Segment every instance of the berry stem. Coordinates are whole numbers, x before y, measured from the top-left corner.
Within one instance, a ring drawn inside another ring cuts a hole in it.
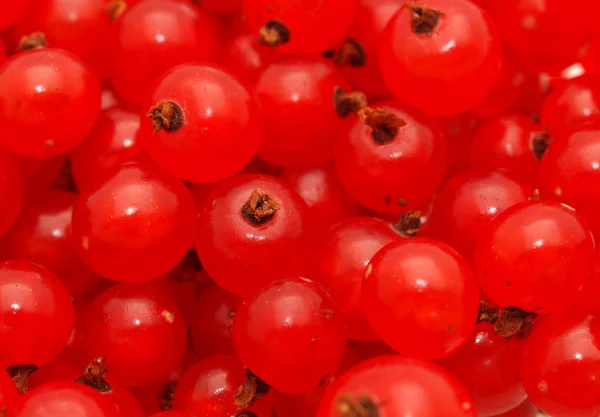
[[[268,393],[271,387],[268,385],[253,374],[250,370],[246,370],[247,378],[245,382],[238,387],[234,393],[234,402],[238,409],[244,409],[249,407],[255,403],[259,399]]]
[[[431,36],[438,24],[440,17],[444,15],[444,13],[438,10],[423,7],[413,2],[408,2],[407,5],[411,13],[411,27],[413,32],[418,35],[423,34]]]
[[[153,123],[154,133],[158,133],[161,129],[167,132],[174,132],[180,129],[184,122],[182,109],[177,103],[167,100],[163,100],[150,108],[147,117],[151,118]]]
[[[250,223],[254,225],[260,225],[264,224],[270,220],[280,208],[280,204],[269,195],[259,193],[258,190],[254,190],[248,200],[242,208],[241,212],[244,218]]]
[[[12,366],[6,369],[9,375],[10,375],[14,382],[17,389],[20,394],[25,394],[28,390],[28,376],[34,372],[37,371],[38,367],[34,365],[23,365],[21,366]]]
[[[43,49],[49,47],[44,33],[42,32],[35,32],[28,35],[24,36],[20,39],[18,47],[20,51],[25,51],[37,49]]]
[[[270,21],[260,28],[259,37],[260,42],[269,46],[274,47],[284,43],[288,42],[290,38],[290,34],[288,29],[281,23],[277,21]]]
[[[108,392],[112,389],[105,380],[107,372],[107,365],[105,359],[102,357],[98,357],[85,366],[82,376],[76,379],[75,382],[81,383],[91,387],[100,392]]]

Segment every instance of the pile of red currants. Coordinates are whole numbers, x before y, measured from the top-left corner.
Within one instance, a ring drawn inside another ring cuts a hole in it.
[[[0,417],[539,417],[600,417],[600,256],[594,238],[600,231],[600,0],[3,0],[0,6],[0,365]]]

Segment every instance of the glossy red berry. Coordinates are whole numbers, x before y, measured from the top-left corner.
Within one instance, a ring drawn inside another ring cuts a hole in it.
[[[253,102],[249,93],[235,78],[220,69],[206,65],[192,64],[177,67],[166,73],[157,83],[142,109],[142,119],[141,132],[146,149],[158,165],[179,178],[193,182],[216,182],[231,176],[241,170],[252,158],[256,152],[262,137],[262,119],[257,105]]]
[[[167,411],[156,413],[149,416],[151,417],[195,417],[192,414],[185,411],[180,411],[176,410],[174,411]]]
[[[332,376],[342,360],[346,347],[342,317],[329,295],[319,284],[303,278],[288,278],[272,282],[246,299],[238,308],[234,319],[233,334],[234,346],[239,357],[246,367],[274,389],[287,393],[305,393],[325,384]]]
[[[117,20],[114,38],[114,42],[111,46],[111,56],[114,61],[114,66],[111,78],[111,82],[118,96],[131,103],[140,105],[147,99],[153,85],[166,70],[183,63],[208,60],[213,56],[217,41],[212,19],[193,5],[180,1],[145,0],[131,7]]]
[[[544,155],[550,141],[549,136],[535,123],[528,117],[515,114],[507,114],[488,119],[478,128],[472,141],[469,158],[471,167],[482,170],[503,170],[528,183],[537,183],[537,172],[540,161]]]
[[[16,155],[26,194],[32,195],[52,187],[63,171],[67,160],[67,155],[63,154],[55,157],[41,159],[37,158],[33,158]]]
[[[489,417],[504,413],[518,406],[527,398],[520,379],[520,360],[524,342],[520,340],[508,340],[493,333],[493,326],[486,323],[480,323],[476,327],[474,332],[463,346],[453,354],[441,360],[441,364],[453,374],[469,391],[473,397],[476,409],[480,417]]]
[[[26,260],[42,266],[55,273],[58,278],[64,283],[72,295],[79,296],[88,292],[100,283],[101,278],[92,272],[89,268],[79,257],[76,250],[76,244],[72,236],[71,221],[73,208],[77,195],[71,192],[50,190],[40,193],[35,199],[30,199],[12,228],[2,241],[3,255],[7,259],[15,259]]]
[[[214,190],[199,215],[196,246],[201,263],[211,278],[224,289],[234,294],[245,296],[276,278],[302,275],[307,269],[308,251],[313,239],[313,226],[306,204],[287,184],[276,178],[259,175],[241,175],[224,182]]]
[[[242,0],[242,10],[251,30],[260,35],[261,41],[285,53],[319,54],[339,44],[343,39],[353,20],[356,10],[357,0],[325,0],[302,2],[279,0]]]
[[[390,243],[377,252],[367,267],[362,285],[362,297],[363,309],[373,329],[383,340],[397,351],[408,356],[429,359],[437,359],[451,354],[467,341],[474,329],[479,307],[479,294],[475,278],[467,262],[452,249],[441,242],[423,238],[405,239]]]
[[[149,286],[129,284],[121,284],[114,286],[100,294],[90,306],[86,314],[86,322],[84,338],[86,349],[90,357],[104,357],[111,368],[111,378],[126,386],[145,386],[162,380],[175,368],[181,359],[186,345],[186,325],[182,314],[176,304],[169,298]]]
[[[400,213],[410,208],[417,208],[427,203],[442,180],[446,165],[446,150],[444,140],[435,121],[412,109],[407,108],[397,102],[384,102],[375,106],[375,110],[382,109],[394,115],[399,124],[404,123],[387,134],[382,135],[378,124],[374,122],[375,130],[358,117],[352,116],[347,138],[341,142],[335,158],[335,164],[338,175],[347,193],[364,206],[381,213]],[[384,123],[381,127],[386,133],[387,129]]]
[[[477,118],[468,112],[458,115],[439,118],[437,120],[446,143],[447,153],[447,163],[446,178],[450,178],[468,168],[469,164],[469,156],[465,149],[469,149],[478,124]]]
[[[4,366],[27,366],[32,365],[38,367],[52,360],[66,346],[73,329],[74,312],[71,297],[62,283],[51,271],[34,264],[23,261],[5,261],[0,264],[0,291],[2,298],[0,304],[0,360]]]
[[[600,401],[597,395],[600,391],[600,323],[598,314],[579,309],[571,309],[560,313],[551,315],[539,324],[525,344],[521,364],[521,376],[526,392],[533,402],[543,411],[557,417],[593,417],[600,412]]]
[[[254,98],[261,108],[265,119],[265,127],[264,138],[258,153],[261,158],[275,165],[287,167],[312,162],[323,162],[332,158],[338,140],[343,134],[344,119],[336,111],[335,98],[339,88],[349,92],[349,85],[337,68],[331,63],[320,57],[283,58],[272,63],[263,71],[254,88]]]
[[[6,233],[14,222],[22,208],[24,195],[23,182],[19,167],[14,156],[8,152],[0,149],[0,200],[3,202],[0,205],[0,236]]]
[[[100,110],[100,86],[94,74],[73,55],[67,52],[55,49],[40,49],[17,54],[7,61],[0,69],[0,89],[3,93],[3,99],[0,105],[0,144],[17,153],[33,157],[50,157],[66,152],[80,143],[91,130]]]
[[[318,163],[288,168],[281,174],[280,178],[293,187],[298,194],[302,197],[309,207],[309,212],[315,221],[319,222],[325,226],[328,226],[339,219],[357,214],[358,209],[357,205],[347,194],[343,188],[333,165],[329,163]]]
[[[7,372],[3,371],[0,374],[0,410],[7,410],[12,404],[18,400],[19,394],[15,386],[14,382]]]
[[[438,116],[458,114],[475,106],[491,91],[499,75],[502,54],[500,39],[488,15],[469,0],[424,0],[405,3],[388,24],[381,38],[379,55],[381,72],[389,88],[398,99],[429,114]]]
[[[233,13],[239,12],[241,8],[241,0],[203,0],[195,1],[202,9],[207,11],[207,12],[219,15],[227,15]]]
[[[192,311],[190,323],[190,335],[195,351],[202,357],[220,354],[235,354],[232,338],[232,332],[233,320],[238,306],[241,302],[240,298],[227,292],[214,284],[212,284],[205,288],[196,301]]]
[[[122,106],[114,106],[102,111],[93,129],[83,142],[71,152],[70,157],[73,178],[80,189],[85,188],[95,176],[98,176],[120,164],[134,160],[139,155],[143,148],[138,136],[138,132],[140,124],[140,119],[138,114]]]
[[[530,401],[532,400],[527,399],[520,405],[504,413],[500,414],[494,417],[539,417],[538,408]]]
[[[428,236],[434,237],[450,245],[468,260],[472,259],[474,247],[478,238],[492,219],[505,210],[513,205],[527,201],[534,191],[512,177],[500,172],[470,171],[465,171],[446,182],[439,191],[434,201],[429,223]]]
[[[223,50],[219,58],[223,66],[229,71],[237,76],[249,89],[252,88],[261,75],[263,70],[277,57],[276,51],[267,45],[261,43],[255,34],[243,32],[234,35],[224,46]]]
[[[31,390],[26,396],[22,396],[18,402],[9,409],[6,417],[36,417],[56,415],[75,417],[120,417],[111,402],[100,393],[83,384],[67,381],[53,381]]]
[[[366,320],[361,303],[361,290],[366,266],[376,252],[389,243],[401,238],[391,225],[379,219],[368,217],[349,217],[333,225],[323,233],[313,252],[313,259],[311,263],[313,267],[312,277],[330,291],[332,299],[336,302],[344,319],[347,337],[351,339],[370,340],[378,338]]]
[[[388,355],[365,361],[344,373],[330,387],[320,405],[317,417],[328,417],[351,416],[353,412],[361,412],[367,416],[392,417],[409,415],[413,417],[473,417],[477,416],[473,401],[466,389],[447,371],[438,365],[396,355]]]
[[[0,9],[0,28],[5,29],[16,23],[18,21],[26,14],[30,7],[34,4],[34,0],[23,0],[25,1],[13,2],[7,3],[2,5]]]
[[[190,193],[181,182],[148,163],[123,165],[114,169],[93,181],[79,196],[73,211],[73,232],[80,256],[94,271],[105,277],[118,281],[126,282],[147,281],[167,273],[181,261],[192,245],[194,233],[193,227],[196,211]]]
[[[516,205],[506,210],[491,221],[480,237],[475,248],[473,265],[482,291],[498,305],[515,307],[529,312],[547,314],[562,310],[574,304],[583,285],[593,277],[594,269],[595,251],[593,238],[583,220],[569,207],[551,201],[531,201]]]

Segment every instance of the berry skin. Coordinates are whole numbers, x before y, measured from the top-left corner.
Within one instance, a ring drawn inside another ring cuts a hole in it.
[[[258,154],[261,158],[274,165],[286,167],[313,162],[323,162],[331,159],[338,140],[343,134],[344,120],[336,110],[335,99],[338,88],[349,92],[349,85],[337,68],[331,63],[320,57],[284,58],[271,63],[262,73],[254,88],[254,98],[261,108],[265,119],[265,133]]]
[[[83,384],[67,381],[53,381],[36,388],[20,398],[8,411],[6,417],[35,417],[58,416],[81,417],[120,417],[111,402],[100,393]]]
[[[492,326],[486,323],[480,323],[476,327],[466,344],[453,354],[441,360],[440,364],[450,371],[469,391],[473,398],[479,417],[489,417],[504,413],[518,406],[527,398],[520,380],[520,371],[519,364],[524,342],[520,340],[514,340],[508,341],[504,338],[494,334]]]
[[[11,2],[3,4],[0,8],[0,29],[5,29],[9,27],[17,22],[26,14],[30,7],[34,4],[34,0],[23,0],[25,1]]]
[[[219,286],[236,295],[245,296],[276,278],[288,276],[298,276],[307,271],[308,249],[313,240],[313,227],[306,204],[289,186],[276,178],[260,175],[241,175],[224,182],[215,189],[199,214],[196,246],[201,263],[208,274]]]
[[[197,0],[192,0],[192,2],[198,4],[201,8],[209,13],[213,14],[222,15],[228,15],[234,13],[239,12],[241,8],[241,0],[203,0],[195,1]]]
[[[515,408],[504,413],[498,415],[493,417],[537,417],[539,416],[538,412],[538,408],[530,401],[532,400],[527,399],[520,405]]]
[[[500,306],[510,306],[538,314],[548,314],[562,310],[574,304],[583,285],[594,276],[595,247],[592,236],[582,219],[570,207],[549,201],[531,201],[516,205],[506,210],[491,221],[480,237],[475,248],[473,265],[482,291]]]
[[[260,36],[261,42],[277,48],[281,53],[310,54],[317,55],[339,44],[343,39],[355,16],[357,0],[319,0],[301,1],[275,0],[242,0],[242,11],[251,30]]]
[[[545,153],[548,146],[549,138],[537,124],[528,117],[515,114],[507,114],[488,119],[478,128],[472,141],[470,152],[470,166],[475,169],[486,170],[504,170],[525,182],[532,184],[537,182],[537,171],[541,160]]]
[[[456,116],[446,117],[437,119],[439,125],[446,142],[447,154],[447,168],[445,177],[450,178],[459,173],[467,169],[469,164],[468,159],[468,153],[464,151],[471,146],[472,139],[476,129],[477,119],[470,113],[463,113]]]
[[[83,295],[96,287],[102,279],[92,272],[88,267],[77,255],[75,243],[72,236],[71,223],[73,207],[77,197],[76,193],[54,190],[49,190],[38,194],[35,198],[30,199],[10,231],[2,240],[3,254],[7,259],[16,259],[29,261],[49,269],[64,283],[71,294],[75,296]]]
[[[84,139],[91,130],[100,110],[100,86],[94,74],[73,55],[67,52],[55,49],[40,49],[17,54],[9,59],[0,69],[0,89],[3,93],[3,99],[0,105],[0,145],[25,156],[44,158],[61,154],[73,148]]]
[[[0,200],[3,202],[0,206],[0,236],[4,235],[9,229],[16,219],[22,208],[24,195],[23,182],[19,167],[17,161],[11,153],[0,149]]]
[[[241,361],[258,377],[273,388],[284,393],[297,394],[306,393],[327,383],[341,362],[346,348],[346,341],[344,337],[342,316],[336,311],[336,307],[329,295],[319,284],[303,278],[289,278],[272,282],[246,299],[239,307],[234,318],[233,335],[234,346]]]
[[[195,417],[195,416],[187,412],[183,411],[163,411],[165,412],[161,412],[150,415],[150,417]]]
[[[266,45],[260,43],[255,34],[242,32],[233,36],[226,44],[220,57],[220,61],[227,70],[232,73],[249,88],[252,88],[261,75],[266,66],[276,59],[277,55],[275,50]]]
[[[54,157],[41,159],[37,158],[32,158],[16,155],[26,193],[29,195],[35,195],[39,192],[52,187],[59,177],[64,169],[68,155],[64,154]]]
[[[189,192],[181,182],[148,163],[138,163],[118,167],[95,179],[79,196],[73,211],[73,232],[80,257],[97,273],[112,280],[123,282],[135,282],[152,280],[168,272],[182,260],[192,245],[194,232],[193,226],[196,213],[194,203]]]
[[[365,207],[383,213],[401,213],[410,208],[418,208],[428,202],[443,178],[446,165],[446,151],[445,142],[435,121],[415,110],[407,108],[397,102],[385,102],[377,104],[374,109],[383,109],[403,120],[406,124],[397,128],[397,133],[391,137],[380,138],[373,129],[355,115],[349,123],[348,137],[340,145],[335,158],[336,171],[347,193]]]
[[[525,343],[521,364],[521,377],[528,396],[541,410],[555,417],[596,417],[600,411],[600,348],[600,323],[598,313],[590,313],[584,310],[575,308],[567,310],[559,314],[553,314],[540,323]]]
[[[429,224],[428,235],[444,242],[451,246],[460,253],[468,260],[472,259],[474,247],[478,238],[492,218],[496,216],[513,205],[527,201],[534,191],[529,187],[501,172],[465,171],[445,183],[438,192],[434,202]]]
[[[94,177],[103,173],[120,164],[135,160],[139,155],[143,148],[138,136],[138,132],[140,125],[140,119],[138,114],[121,106],[114,106],[102,111],[94,128],[82,143],[71,152],[71,167],[73,177],[79,189],[84,189]]]
[[[363,282],[365,268],[375,253],[387,244],[401,237],[390,225],[379,219],[367,217],[349,217],[331,226],[319,239],[319,245],[315,248],[312,262],[314,279],[319,282],[329,290],[333,300],[337,303],[340,312],[344,317],[347,337],[351,339],[366,340],[373,340],[378,338],[368,323],[361,305],[361,286]]]
[[[50,361],[57,356],[66,345],[73,329],[74,313],[71,298],[65,287],[55,275],[43,267],[24,261],[6,261],[0,263],[0,292],[2,296],[0,304],[0,359],[5,367],[14,366],[27,366],[32,365],[38,367]]]
[[[451,354],[467,341],[474,329],[479,307],[479,294],[475,278],[467,262],[452,249],[443,243],[423,238],[415,238],[396,241],[385,246],[375,254],[367,267],[362,285],[362,304],[369,323],[382,340],[404,355],[426,359],[437,359]]]
[[[262,137],[262,119],[258,107],[244,87],[229,74],[217,68],[199,64],[189,64],[174,68],[166,73],[157,83],[142,109],[141,134],[147,151],[160,167],[178,177],[191,182],[216,182],[231,176],[241,170],[252,158],[256,152]]]
[[[11,405],[19,399],[19,394],[12,379],[7,372],[1,370],[0,375],[0,410],[4,410],[8,409]]]
[[[180,362],[186,346],[186,325],[182,314],[176,304],[169,298],[151,287],[140,284],[118,284],[101,293],[90,306],[86,314],[84,341],[89,357],[104,357],[111,368],[111,378],[126,386],[146,386],[162,380]]]
[[[180,1],[145,0],[128,9],[116,22],[114,42],[111,46],[112,57],[114,61],[111,82],[118,96],[130,103],[140,105],[145,101],[153,85],[165,71],[183,63],[210,60],[216,48],[217,39],[212,18],[205,14],[198,8]]]
[[[335,169],[331,163],[320,163],[288,168],[281,174],[280,178],[287,183],[291,185],[307,204],[310,210],[310,215],[317,221],[326,226],[342,218],[358,214],[357,213],[358,208],[356,203],[347,195],[338,178]]]
[[[378,417],[395,417],[399,416],[424,417],[476,417],[477,413],[469,393],[450,373],[438,365],[396,355],[388,355],[365,361],[344,373],[331,385],[321,403],[317,417],[350,417],[355,416]]]
[[[431,115],[441,116],[458,114],[475,106],[491,91],[499,75],[502,55],[500,40],[488,15],[468,0],[424,0],[417,2],[406,2],[388,24],[381,38],[379,57],[381,72],[389,88],[398,99]]]

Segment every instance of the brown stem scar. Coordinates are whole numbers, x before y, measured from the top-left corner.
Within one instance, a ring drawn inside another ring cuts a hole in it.
[[[408,212],[402,213],[398,221],[394,226],[395,230],[397,230],[402,236],[407,237],[412,237],[416,236],[420,228],[421,224],[421,211],[417,210],[409,210]]]
[[[342,117],[347,117],[351,113],[356,112],[368,106],[367,97],[363,92],[357,91],[346,93],[342,88],[336,87],[334,91],[334,106],[338,115]]]
[[[25,394],[28,390],[28,376],[34,372],[37,371],[38,367],[34,365],[24,365],[20,366],[12,366],[7,368],[6,370],[13,380],[17,389],[20,394]]]
[[[375,108],[365,107],[358,112],[358,115],[364,120],[366,125],[372,128],[372,132],[371,135],[374,141],[379,144],[385,144],[394,140],[398,132],[398,128],[406,125],[406,121],[388,110],[381,108]]]
[[[366,57],[362,46],[356,41],[352,39],[347,39],[341,47],[331,49],[322,54],[323,56],[329,59],[334,63],[341,66],[348,65],[354,67],[360,67],[365,65],[366,61]]]
[[[290,38],[290,33],[286,26],[280,22],[274,20],[268,22],[261,27],[259,34],[259,39],[260,43],[273,47],[289,42]]]
[[[518,339],[524,339],[528,337],[533,327],[537,314],[528,312],[515,307],[498,308],[481,299],[480,304],[479,317],[476,323],[486,322],[494,325],[494,334],[509,339],[515,337]]]
[[[48,44],[44,32],[35,32],[28,35],[24,36],[20,39],[18,47],[20,51],[26,51],[30,50],[47,48]]]
[[[85,366],[82,376],[75,380],[75,382],[81,383],[91,387],[100,392],[108,392],[112,389],[105,380],[107,372],[107,366],[105,358],[101,357],[98,357]]]
[[[438,24],[440,17],[444,15],[444,13],[438,10],[423,7],[413,2],[406,3],[410,11],[410,23],[413,32],[418,35],[423,34],[431,36]]]
[[[177,382],[170,382],[163,385],[160,389],[158,397],[158,403],[160,408],[165,411],[170,411],[173,407],[173,400],[177,385]]]
[[[164,130],[167,132],[174,132],[178,130],[182,127],[184,121],[182,109],[177,103],[167,100],[163,100],[150,108],[147,117],[152,119],[154,133],[158,133],[159,131]]]
[[[122,0],[112,0],[106,5],[105,9],[108,16],[111,21],[115,21],[119,17],[126,11],[127,7],[126,1]]]
[[[338,397],[335,402],[335,407],[338,417],[379,417],[380,414],[378,405],[367,395],[356,396],[356,395],[347,394]]]
[[[235,404],[238,409],[244,409],[250,407],[258,400],[268,393],[270,389],[270,386],[260,379],[249,370],[246,370],[246,381],[239,386],[235,391],[233,395]]]
[[[248,200],[242,208],[241,212],[243,217],[250,223],[254,225],[262,225],[269,221],[281,207],[279,204],[274,198],[267,194],[261,194],[258,190],[254,190]]]
[[[536,132],[532,137],[531,144],[531,148],[533,153],[537,160],[541,160],[545,154],[551,142],[550,134],[546,131]]]

